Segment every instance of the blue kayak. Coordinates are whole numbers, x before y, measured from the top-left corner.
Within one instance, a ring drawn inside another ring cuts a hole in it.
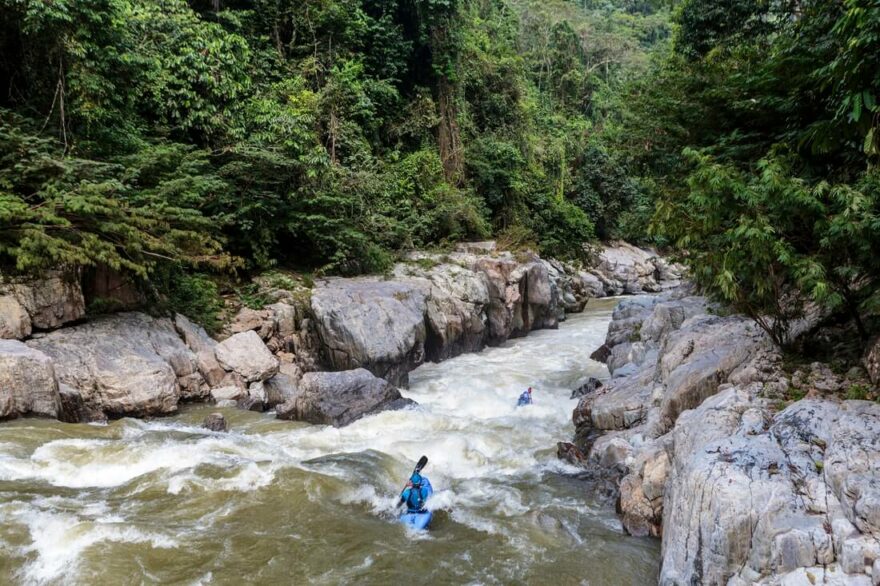
[[[405,513],[400,516],[400,521],[406,525],[419,530],[426,530],[431,521],[434,514],[430,511],[426,510],[425,511],[414,513]],[[428,499],[433,493],[433,489],[428,479],[423,477],[423,485],[427,490]]]
[[[400,521],[406,525],[418,530],[426,530],[433,516],[431,510],[419,513],[405,513],[400,516]]]

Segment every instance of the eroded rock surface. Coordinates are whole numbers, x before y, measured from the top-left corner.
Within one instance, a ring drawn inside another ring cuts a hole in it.
[[[85,304],[81,288],[75,276],[52,271],[40,278],[26,280],[0,276],[0,338],[13,339],[24,339],[34,331],[53,329],[82,318],[85,313]]]
[[[87,323],[54,331],[29,340],[26,345],[51,357],[58,380],[79,395],[86,412],[104,413],[107,417],[160,415],[174,412],[181,397],[187,393],[199,394],[204,381],[198,371],[196,357],[178,335],[171,320],[154,318],[140,313],[125,313],[96,319]]]
[[[880,566],[880,405],[865,401],[844,401],[822,397],[840,385],[824,365],[813,365],[797,384],[813,389],[817,398],[801,400],[780,411],[777,398],[792,383],[781,367],[781,357],[761,330],[741,316],[718,317],[703,299],[677,292],[657,297],[626,300],[615,311],[603,351],[614,376],[605,386],[584,395],[574,413],[577,451],[565,450],[565,459],[619,479],[619,508],[625,529],[635,535],[663,535],[661,584],[806,584],[811,583],[870,584],[880,580],[873,569]]]
[[[51,359],[45,354],[14,340],[0,340],[0,420],[27,415],[57,416],[60,408],[60,398],[53,365]]]

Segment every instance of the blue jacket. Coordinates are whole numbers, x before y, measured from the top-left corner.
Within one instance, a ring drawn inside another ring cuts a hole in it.
[[[425,503],[432,492],[428,479],[423,476],[423,481],[419,490],[419,494],[413,494],[414,488],[411,487],[405,488],[401,495],[401,501],[406,503],[408,513],[415,513],[423,512],[425,509]]]
[[[524,391],[519,397],[517,405],[518,406],[532,405],[532,397],[528,391]]]

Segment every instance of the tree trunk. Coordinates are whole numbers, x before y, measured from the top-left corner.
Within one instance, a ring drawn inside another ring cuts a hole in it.
[[[455,101],[455,87],[446,77],[441,77],[439,81],[438,94],[438,102],[440,121],[438,132],[438,140],[440,155],[446,180],[455,185],[459,184],[463,178],[463,154],[459,127],[457,121],[457,113]]]

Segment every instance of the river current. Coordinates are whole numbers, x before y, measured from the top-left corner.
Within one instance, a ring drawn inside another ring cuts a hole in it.
[[[553,331],[540,331],[505,345],[416,369],[404,394],[420,403],[416,408],[370,416],[342,429],[278,421],[272,415],[222,409],[230,424],[229,434],[207,432],[199,425],[212,406],[187,407],[177,416],[149,421],[124,419],[105,425],[77,425],[30,419],[0,424],[0,584],[225,584],[541,584],[636,585],[656,583],[659,542],[625,536],[611,504],[595,496],[591,485],[555,457],[555,444],[572,436],[570,391],[590,376],[607,377],[606,368],[588,357],[603,341],[615,300],[598,300]],[[428,455],[427,474],[437,493],[428,503],[436,512],[430,533],[413,533],[394,521],[396,499],[417,458]],[[535,388],[533,407],[515,408],[516,397],[529,385]]]

